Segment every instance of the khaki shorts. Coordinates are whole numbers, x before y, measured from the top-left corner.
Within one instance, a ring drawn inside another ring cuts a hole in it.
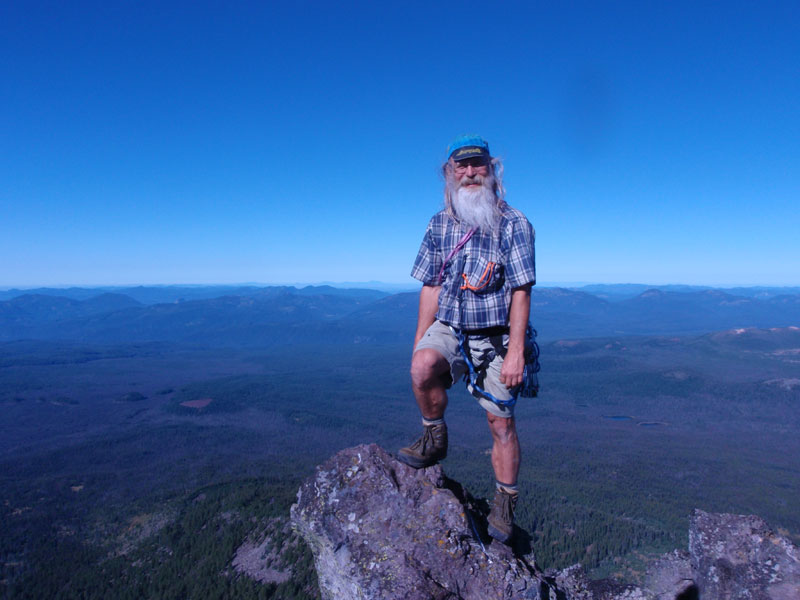
[[[513,397],[508,388],[499,380],[501,368],[508,344],[508,333],[485,337],[468,337],[467,343],[472,361],[478,378],[476,384],[499,400],[508,400]],[[440,353],[450,365],[450,375],[452,380],[448,387],[468,373],[468,366],[459,348],[459,341],[448,325],[436,320],[427,330],[415,348],[415,352],[422,349],[433,349]],[[503,406],[473,393],[479,404],[488,412],[499,417],[508,418],[513,417],[513,406]]]

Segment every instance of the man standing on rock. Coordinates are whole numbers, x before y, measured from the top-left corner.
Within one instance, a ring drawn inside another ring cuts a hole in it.
[[[527,336],[531,286],[535,284],[534,229],[523,214],[505,203],[501,160],[490,155],[488,142],[476,135],[458,137],[448,148],[448,157],[442,168],[445,181],[445,208],[431,218],[411,274],[423,283],[411,369],[412,387],[422,415],[423,435],[415,443],[400,450],[398,458],[415,469],[430,466],[447,457],[447,431],[444,415],[448,400],[446,391],[459,377],[466,376],[468,389],[486,412],[493,443],[491,459],[497,483],[489,520],[489,534],[505,544],[512,538],[514,511],[518,496],[517,478],[520,464],[520,448],[513,415],[514,402],[524,382],[526,357],[530,358],[532,341]]]

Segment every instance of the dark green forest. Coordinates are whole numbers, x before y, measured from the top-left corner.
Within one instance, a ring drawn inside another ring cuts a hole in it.
[[[271,483],[265,479],[251,479],[202,488],[182,501],[167,523],[137,544],[92,546],[72,537],[56,536],[54,545],[41,545],[32,553],[31,560],[44,568],[29,570],[13,582],[6,591],[12,598],[116,598],[133,600],[143,598],[213,598],[310,600],[319,597],[311,552],[288,527],[286,517],[294,495],[294,487],[285,482]],[[281,582],[261,582],[237,572],[231,565],[231,558],[243,541],[255,535],[269,541],[268,548],[275,557],[272,562],[282,571],[291,572],[291,578]],[[139,530],[148,520],[156,520],[152,514],[137,520]]]
[[[301,481],[334,452],[354,444],[376,442],[392,452],[418,435],[419,417],[408,384],[409,349],[405,345],[295,346],[280,350],[195,349],[167,344],[102,346],[31,342],[0,345],[0,402],[5,415],[0,462],[2,596],[12,598],[315,598],[317,594],[311,553],[288,527],[288,511]],[[723,336],[598,338],[552,342],[542,346],[542,394],[537,400],[521,399],[517,413],[523,456],[518,524],[531,533],[537,562],[546,569],[582,562],[596,576],[638,577],[647,558],[687,544],[688,519],[693,509],[761,515],[775,528],[800,542],[800,443],[797,436],[800,369],[795,359],[793,338],[756,347],[740,345]],[[489,460],[490,438],[483,413],[460,385],[454,386],[447,415],[452,445],[443,469],[478,497],[491,498],[494,482]],[[261,548],[261,563],[280,581],[264,582],[233,566],[239,549],[247,543]]]

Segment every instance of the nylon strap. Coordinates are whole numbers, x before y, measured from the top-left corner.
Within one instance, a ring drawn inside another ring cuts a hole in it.
[[[463,247],[469,240],[478,228],[474,227],[464,235],[453,250],[449,254],[443,263],[437,278],[437,285],[440,285],[442,281],[444,271],[447,264],[453,257],[456,253],[462,249]]]

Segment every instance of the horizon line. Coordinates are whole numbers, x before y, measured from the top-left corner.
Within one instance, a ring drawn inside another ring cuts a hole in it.
[[[370,286],[411,289],[422,286],[419,282],[402,283],[371,280],[363,282],[342,281],[338,282],[325,281],[307,282],[274,282],[192,283],[77,283],[55,284],[11,285],[0,285],[0,291],[43,289],[59,289],[82,288],[88,289],[105,288],[168,287],[315,287],[327,286],[332,287],[370,289]],[[559,281],[537,282],[536,287],[564,287],[569,288],[595,286],[639,286],[656,288],[661,287],[696,287],[719,288],[789,288],[800,287],[800,284],[728,283],[674,283],[615,282]]]

